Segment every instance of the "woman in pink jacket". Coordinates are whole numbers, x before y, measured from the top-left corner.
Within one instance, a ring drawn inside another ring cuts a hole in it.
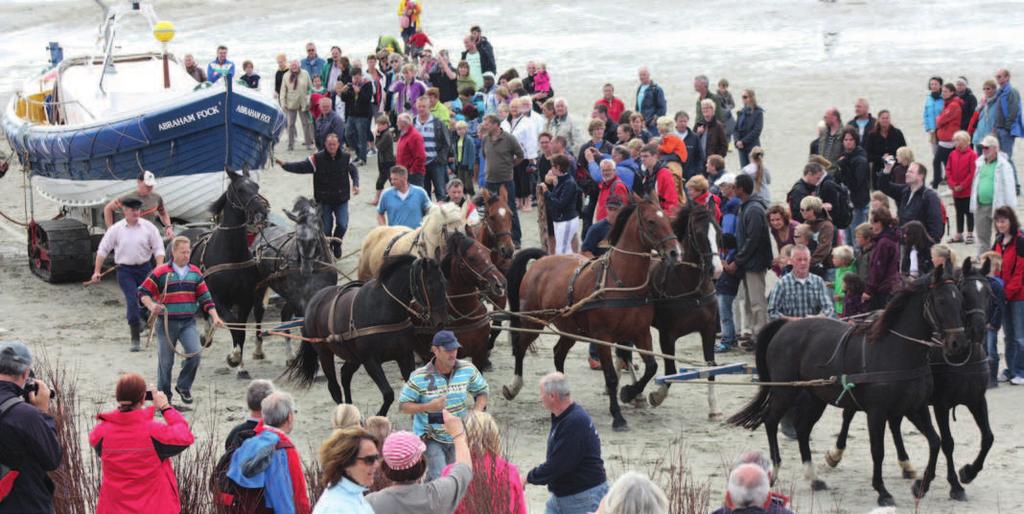
[[[147,387],[144,379],[137,373],[122,375],[116,387],[116,397],[119,407],[115,410],[97,415],[100,422],[90,433],[89,442],[101,459],[102,477],[96,514],[112,513],[177,514],[181,511],[178,487],[170,458],[180,453],[193,443],[194,438],[184,417],[170,405],[164,393],[152,389],[152,399],[150,407],[145,407]],[[166,423],[153,420],[156,410],[162,414]]]
[[[501,457],[501,444],[498,427],[491,415],[485,412],[472,412],[465,420],[465,430],[473,461],[474,477],[466,493],[454,514],[469,514],[475,512],[508,512],[512,514],[527,514],[524,490],[517,467]],[[447,475],[452,464],[443,470],[443,475]]]

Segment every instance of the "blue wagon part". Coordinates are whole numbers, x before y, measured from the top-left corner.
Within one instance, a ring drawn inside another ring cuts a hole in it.
[[[657,385],[687,382],[699,379],[704,379],[722,375],[749,374],[756,374],[756,368],[744,363],[734,363],[724,365],[706,368],[682,368],[675,374],[654,378]]]

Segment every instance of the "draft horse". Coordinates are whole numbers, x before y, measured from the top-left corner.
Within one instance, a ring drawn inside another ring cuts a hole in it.
[[[358,265],[358,280],[368,280],[376,276],[386,258],[393,255],[408,254],[429,258],[439,261],[445,253],[445,239],[451,233],[465,231],[465,217],[461,208],[449,202],[438,205],[431,205],[420,226],[415,229],[402,226],[383,226],[372,229],[363,239]]]
[[[530,312],[543,323],[512,315],[512,326],[540,329],[550,322],[562,331],[614,342],[633,342],[638,349],[651,350],[650,326],[654,316],[654,308],[648,300],[650,278],[649,269],[653,250],[668,262],[677,263],[681,261],[681,248],[667,216],[654,199],[633,195],[633,201],[620,212],[609,236],[612,248],[599,259],[587,260],[578,255],[543,256],[543,250],[531,249],[517,252],[509,272],[509,302],[512,311]],[[615,431],[627,430],[627,423],[621,412],[619,401],[632,402],[656,373],[657,363],[653,356],[643,355],[644,373],[638,382],[623,387],[620,394],[610,348],[602,345],[599,350]],[[523,362],[527,348],[538,336],[534,334],[512,333],[515,362],[515,375],[511,387],[505,386],[503,392],[507,399],[513,399],[522,388]],[[565,359],[575,340],[570,337],[561,337],[556,345],[554,358],[556,370],[563,371]],[[539,257],[528,270],[527,262]]]
[[[773,462],[778,467],[781,463],[777,435],[778,422],[792,406],[805,477],[815,491],[827,489],[827,485],[816,477],[809,443],[811,431],[828,404],[867,411],[873,467],[872,487],[878,492],[879,505],[894,505],[893,497],[885,488],[882,477],[885,424],[906,416],[929,441],[929,460],[923,478],[914,482],[911,492],[919,499],[925,495],[934,477],[939,441],[927,409],[933,383],[927,357],[932,347],[941,347],[945,356],[959,354],[967,345],[963,327],[961,293],[945,266],[909,286],[892,299],[880,317],[867,328],[851,326],[835,319],[808,318],[795,321],[777,320],[766,325],[757,336],[755,358],[761,382],[825,381],[817,385],[798,387],[770,385],[761,386],[757,396],[742,410],[729,419],[730,423],[752,429],[764,423]],[[932,334],[939,334],[941,339],[935,342]]]

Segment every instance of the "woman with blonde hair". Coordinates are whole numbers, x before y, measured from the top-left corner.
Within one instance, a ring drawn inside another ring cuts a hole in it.
[[[351,404],[338,404],[335,409],[332,418],[332,428],[336,430],[360,426],[362,421],[362,417],[358,408]]]
[[[361,427],[353,427],[335,431],[320,447],[320,463],[323,468],[322,479],[327,486],[316,503],[312,514],[350,513],[355,514],[372,514],[373,510],[363,497],[371,484],[380,464],[381,455],[376,438]]]
[[[956,234],[946,242],[974,244],[974,217],[970,209],[972,186],[976,168],[977,155],[971,146],[971,136],[965,131],[961,130],[956,132],[953,136],[955,147],[950,153],[945,164],[947,184],[952,193],[955,208],[956,226]],[[964,237],[964,221],[966,217],[966,237]]]
[[[811,254],[811,271],[824,278],[825,272],[831,265],[831,253],[833,245],[835,228],[832,222],[828,219],[828,215],[820,198],[812,196],[805,196],[800,203],[800,208],[805,222],[811,229],[811,237],[816,243]]]
[[[733,134],[736,148],[739,155],[740,167],[747,167],[750,163],[750,158],[755,148],[761,147],[760,136],[763,128],[764,118],[764,110],[758,106],[754,89],[745,89],[742,94],[743,107],[737,111],[736,124]],[[759,181],[755,179],[755,188],[758,188]]]
[[[491,414],[473,411],[465,420],[465,429],[470,452],[473,460],[474,478],[455,514],[468,514],[476,512],[508,512],[512,514],[526,514],[527,510],[523,486],[517,468],[511,463],[502,458],[500,433],[497,425]],[[447,475],[452,466],[450,464],[441,475]]]
[[[771,196],[769,186],[771,182],[771,178],[769,170],[764,165],[764,157],[765,153],[763,147],[756,146],[749,150],[749,163],[743,166],[741,171],[750,176],[754,182],[754,191],[752,196],[757,196],[763,199],[767,203],[771,203]]]

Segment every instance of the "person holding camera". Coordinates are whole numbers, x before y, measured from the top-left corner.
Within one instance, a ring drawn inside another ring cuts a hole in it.
[[[441,411],[445,410],[460,418],[464,418],[471,410],[484,411],[487,403],[488,385],[483,376],[471,363],[457,359],[458,350],[461,346],[453,332],[443,329],[434,335],[431,348],[434,358],[424,366],[414,371],[402,390],[399,399],[399,406],[402,413],[413,415],[413,432],[425,441],[426,481],[431,481],[440,476],[444,468],[454,460],[456,451],[452,435],[446,432]]]
[[[32,357],[26,345],[20,341],[2,341],[0,345],[0,514],[15,513],[19,514],[50,513],[53,508],[52,501],[54,485],[46,472],[57,470],[61,462],[63,452],[57,436],[55,420],[49,413],[49,405],[53,394],[47,385],[31,376]]]
[[[178,514],[181,509],[178,486],[170,459],[186,449],[195,441],[185,418],[171,406],[166,395],[147,384],[142,376],[136,373],[128,373],[121,376],[117,383],[115,392],[118,409],[98,414],[99,422],[89,434],[89,443],[101,460],[102,476],[96,513],[144,512],[148,514]],[[157,422],[153,417],[158,410],[167,423]]]

